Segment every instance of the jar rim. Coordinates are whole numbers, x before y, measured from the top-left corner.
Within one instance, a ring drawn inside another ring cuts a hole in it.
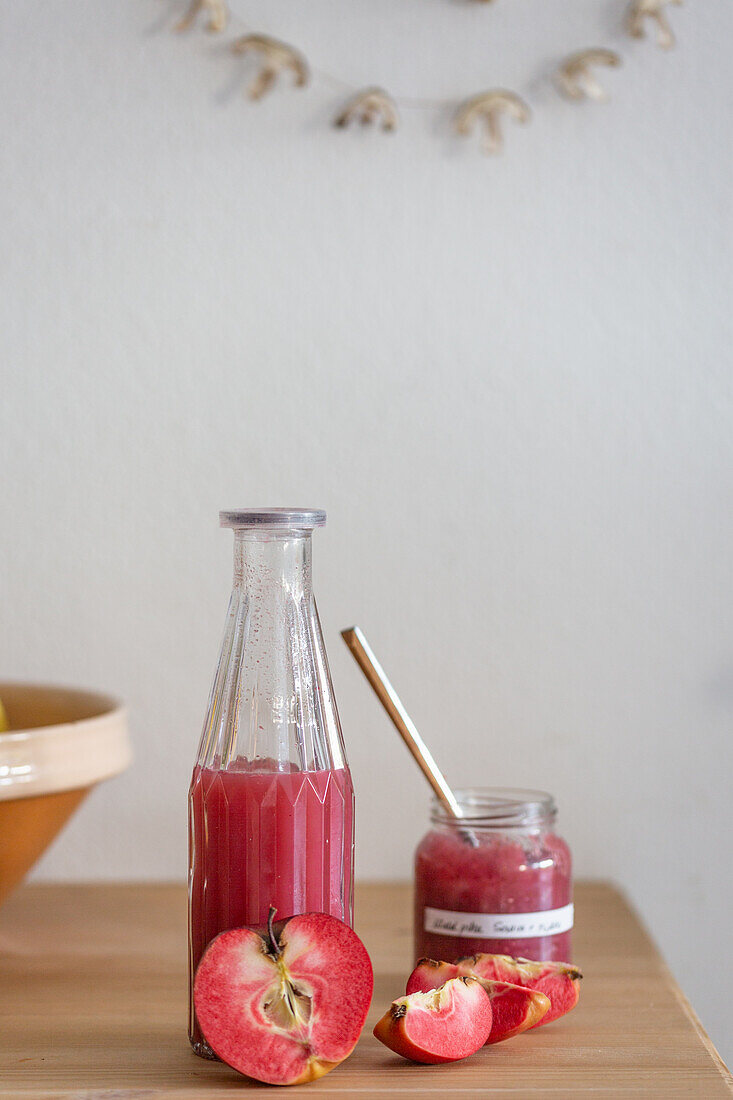
[[[557,814],[557,807],[553,796],[547,792],[533,789],[485,787],[456,788],[453,793],[463,814],[459,819],[450,814],[436,797],[432,802],[431,819],[434,824],[447,825],[460,828],[465,822],[470,822],[472,828],[487,828],[500,829],[553,823]]]

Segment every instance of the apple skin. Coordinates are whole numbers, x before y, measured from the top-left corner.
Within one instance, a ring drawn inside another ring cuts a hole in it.
[[[492,1019],[491,1002],[480,982],[469,977],[458,977],[449,980],[439,988],[426,993],[419,992],[397,999],[376,1025],[373,1032],[376,1038],[396,1053],[409,1060],[427,1064],[438,1064],[460,1060],[474,1053],[485,1044],[491,1031]]]
[[[544,962],[484,953],[458,959],[454,964],[427,959],[420,959],[408,982],[408,993],[414,980],[414,988],[424,989],[433,970],[438,984],[458,975],[466,975],[492,982],[506,983],[543,994],[550,1002],[549,1007],[536,1021],[528,1025],[528,1029],[545,1025],[568,1013],[578,1003],[582,971],[571,964],[560,962]]]
[[[213,940],[202,957],[194,980],[194,1006],[204,1037],[220,1059],[247,1076],[266,1083],[283,1085],[307,1083],[329,1072],[352,1052],[364,1025],[373,992],[373,974],[369,955],[355,932],[338,919],[321,913],[299,915],[273,926],[271,915],[266,939],[253,929],[242,928],[223,932]]]
[[[513,983],[478,978],[491,1001],[493,1013],[492,1030],[485,1044],[488,1045],[503,1041],[535,1026],[550,1009],[550,1002],[547,996],[536,990],[519,986]],[[417,991],[426,992],[457,976],[458,965],[422,958],[408,979],[406,990],[407,995]]]
[[[501,955],[479,954],[458,960],[459,971],[491,980],[508,982],[543,993],[551,1001],[549,1010],[533,1027],[542,1026],[555,1020],[572,1010],[578,1002],[580,990],[581,970],[571,964],[563,962],[543,962]]]

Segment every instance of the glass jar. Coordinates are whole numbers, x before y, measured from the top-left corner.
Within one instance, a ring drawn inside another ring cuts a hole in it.
[[[570,961],[573,918],[571,856],[567,843],[555,833],[556,806],[551,795],[538,791],[491,788],[472,788],[454,792],[465,817],[452,818],[437,800],[431,811],[432,828],[418,846],[415,859],[415,915],[414,936],[415,958],[425,957],[453,962],[459,957],[484,952],[545,961]]]
[[[325,523],[324,511],[264,509],[221,513],[221,525],[234,529],[234,581],[222,645],[189,792],[189,957],[190,985],[203,952],[216,934],[234,927],[264,927],[272,905],[281,919],[304,912],[322,911],[352,924],[353,903],[354,798],[311,580],[311,531]],[[189,1037],[196,1054],[214,1057],[199,1030],[190,996]]]

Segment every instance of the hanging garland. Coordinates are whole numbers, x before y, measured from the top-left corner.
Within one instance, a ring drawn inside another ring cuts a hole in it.
[[[351,96],[333,120],[334,127],[345,128],[355,121],[363,125],[379,125],[384,132],[392,132],[399,127],[399,107],[433,110],[446,104],[436,100],[393,96],[381,87],[358,88],[323,72],[312,72],[304,55],[293,46],[267,35],[246,32],[230,44],[234,54],[253,57],[260,65],[246,92],[252,101],[259,101],[285,76],[289,76],[294,87],[305,87],[313,77]],[[532,118],[530,107],[516,92],[494,87],[454,105],[453,127],[459,135],[468,135],[479,125],[485,130],[482,145],[485,152],[495,155],[503,149],[503,121],[506,117],[526,125]],[[607,99],[606,94],[596,75],[597,67],[618,67],[623,63],[619,53],[604,47],[593,47],[570,54],[559,65],[555,74],[555,85],[561,94],[574,101]],[[666,6],[682,4],[683,0],[631,0],[626,9],[625,30],[634,38],[645,38],[649,24],[654,24],[657,46],[669,50],[675,45],[675,38],[667,16]],[[230,14],[226,0],[191,0],[189,8],[173,29],[178,32],[189,30],[204,16],[208,32],[223,34],[229,24]],[[487,4],[494,0],[476,0]]]

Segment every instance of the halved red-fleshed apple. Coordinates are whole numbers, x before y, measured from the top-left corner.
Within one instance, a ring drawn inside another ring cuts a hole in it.
[[[546,994],[508,982],[479,978],[491,1002],[493,1013],[492,1029],[486,1044],[493,1044],[512,1037],[536,1025],[550,1009],[550,1002]],[[459,975],[459,965],[427,959],[421,959],[408,980],[406,991],[408,995],[418,991],[426,992]]]
[[[472,1054],[485,1044],[491,1031],[492,1019],[491,1001],[484,991],[480,982],[469,977],[458,977],[448,981],[439,988],[426,992],[416,992],[396,1000],[374,1028],[374,1035],[388,1047],[405,1058],[421,1063],[436,1064],[459,1060]]]
[[[299,915],[273,926],[271,912],[266,937],[248,928],[226,931],[213,940],[200,961],[194,984],[194,1006],[203,1034],[217,1056],[243,1074],[263,1082],[282,1085],[304,1083],[324,1075],[351,1054],[365,1022],[373,990],[372,962],[358,936],[342,921],[322,913]]]

